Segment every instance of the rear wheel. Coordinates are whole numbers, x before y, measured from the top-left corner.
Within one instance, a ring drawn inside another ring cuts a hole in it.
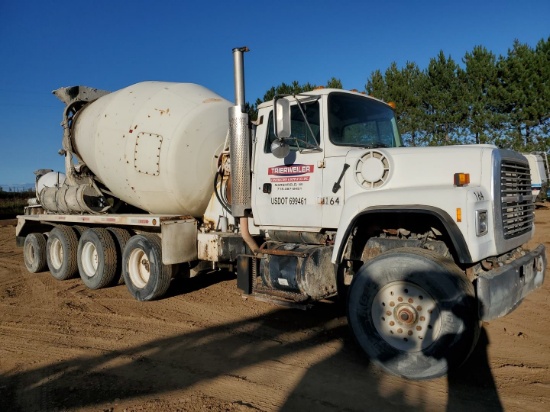
[[[114,227],[110,227],[106,229],[113,235],[115,240],[115,244],[117,257],[117,265],[116,274],[112,281],[112,285],[123,284],[124,280],[122,274],[122,255],[125,247],[127,243],[130,239],[131,235],[129,231],[125,229]]]
[[[80,275],[85,285],[91,289],[100,289],[112,283],[116,275],[117,263],[117,256],[115,246],[115,242],[109,231],[103,228],[92,228],[84,231],[80,239],[78,247],[78,266]]]
[[[163,296],[168,289],[173,273],[173,265],[164,265],[162,262],[161,245],[161,241],[158,236],[150,234],[140,234],[132,237],[127,243],[123,253],[123,275],[126,286],[132,295],[139,301],[147,301],[157,299]]]
[[[76,231],[72,227],[66,226],[56,226],[50,233],[46,244],[47,256],[47,265],[49,270],[53,277],[59,280],[64,280],[75,277],[78,271],[77,259],[78,239]]]
[[[47,240],[45,235],[41,233],[31,233],[26,236],[24,244],[24,262],[27,269],[30,273],[36,273],[45,271],[47,266],[46,247]]]
[[[357,341],[373,362],[392,374],[412,379],[426,379],[438,377],[459,366],[466,360],[476,344],[480,328],[473,285],[452,261],[424,249],[406,248],[393,250],[380,255],[363,265],[351,283],[348,301],[348,321]]]

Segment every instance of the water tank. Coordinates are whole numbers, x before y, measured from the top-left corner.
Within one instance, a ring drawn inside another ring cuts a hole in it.
[[[203,214],[213,191],[213,182],[217,164],[217,156],[223,149],[228,127],[228,109],[232,104],[213,92],[199,85],[187,83],[142,82],[101,97],[87,106],[77,114],[73,130],[73,145],[76,152],[101,182],[107,186],[112,193],[123,201],[154,214],[178,214],[199,217]]]

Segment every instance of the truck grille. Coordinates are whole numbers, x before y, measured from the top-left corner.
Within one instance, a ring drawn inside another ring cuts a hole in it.
[[[503,160],[501,164],[500,179],[500,192],[501,208],[500,208],[504,239],[511,239],[523,235],[531,230],[534,222],[534,211],[535,207],[532,196],[530,170],[527,162]]]

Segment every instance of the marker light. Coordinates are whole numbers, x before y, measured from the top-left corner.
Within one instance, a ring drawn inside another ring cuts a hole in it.
[[[454,185],[458,187],[462,187],[468,185],[470,182],[470,177],[469,173],[455,173],[454,176]]]
[[[457,208],[456,211],[456,220],[457,222],[461,222],[462,220],[462,213],[461,208]]]
[[[387,103],[391,108],[395,110],[396,108],[396,103],[392,101],[391,101]]]

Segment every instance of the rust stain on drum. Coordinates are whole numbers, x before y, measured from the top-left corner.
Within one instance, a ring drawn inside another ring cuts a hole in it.
[[[157,110],[161,116],[165,114],[169,114],[170,110],[169,108],[165,109],[159,109],[155,108],[156,112]]]

